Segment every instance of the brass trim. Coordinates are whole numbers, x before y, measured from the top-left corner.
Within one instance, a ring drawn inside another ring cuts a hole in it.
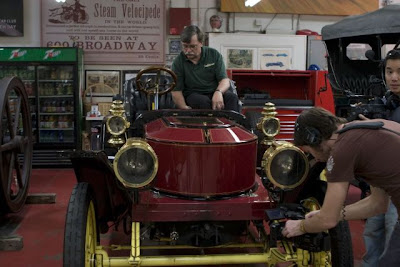
[[[280,130],[280,120],[278,118],[274,117],[263,117],[261,121],[261,126],[260,126],[262,131],[264,135],[271,139],[275,137],[275,136],[279,134]],[[276,121],[278,126],[276,131],[272,134],[268,134],[268,132],[266,128],[264,127],[266,122],[270,121],[271,120]]]
[[[156,176],[158,169],[158,158],[155,152],[151,146],[145,141],[140,138],[129,138],[126,142],[117,153],[114,158],[113,167],[115,173],[119,181],[125,186],[129,188],[140,188],[145,186],[152,182]],[[120,158],[124,153],[124,152],[133,148],[139,148],[149,153],[152,158],[154,162],[153,172],[151,174],[145,182],[138,184],[127,182],[120,174],[118,170],[118,163]]]
[[[108,117],[106,121],[106,127],[108,132],[112,135],[118,136],[123,134],[129,126],[130,123],[128,122],[124,116],[117,115],[113,115],[109,117]],[[118,132],[113,132],[111,129],[110,125],[110,121],[116,118],[122,118],[124,122],[124,126],[123,130],[122,130]]]
[[[309,170],[308,158],[307,157],[302,150],[295,146],[291,143],[284,141],[277,141],[272,143],[271,147],[266,150],[262,158],[262,166],[267,177],[274,185],[280,188],[285,189],[292,189],[303,183],[306,178],[307,178]],[[305,163],[305,171],[303,175],[300,180],[296,183],[291,185],[285,185],[281,184],[272,176],[271,169],[271,165],[274,158],[280,153],[286,150],[293,150],[300,154],[303,159]]]

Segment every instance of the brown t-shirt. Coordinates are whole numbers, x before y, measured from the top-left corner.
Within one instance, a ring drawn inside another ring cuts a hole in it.
[[[400,135],[391,132],[383,129],[352,129],[339,134],[326,165],[327,173],[327,180],[330,182],[349,182],[356,177],[361,177],[372,186],[383,189],[391,198],[397,209],[400,215]],[[384,121],[384,127],[400,133],[400,124],[396,122],[378,119],[369,121]],[[361,122],[352,122],[346,125],[348,125]]]

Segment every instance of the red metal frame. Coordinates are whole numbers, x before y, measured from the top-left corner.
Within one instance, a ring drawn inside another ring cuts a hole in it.
[[[139,203],[132,206],[132,220],[140,222],[157,222],[180,221],[232,221],[255,220],[262,220],[266,219],[265,210],[270,209],[275,207],[275,203],[270,200],[267,191],[261,183],[260,178],[256,175],[256,188],[255,192],[243,195],[235,196],[226,199],[212,200],[201,200],[187,199],[167,196],[149,191],[141,192]]]

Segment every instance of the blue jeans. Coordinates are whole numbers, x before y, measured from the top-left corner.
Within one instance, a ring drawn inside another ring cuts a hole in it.
[[[385,214],[381,214],[367,219],[363,235],[366,252],[363,257],[362,266],[365,267],[373,267],[378,266],[379,259],[386,250],[390,237],[397,222],[398,216],[396,208],[391,201],[389,207]]]
[[[398,221],[392,233],[392,234],[387,248],[384,253],[381,257],[379,263],[379,267],[391,267],[391,266],[395,267],[400,266],[400,256],[399,258],[400,252],[400,224]]]

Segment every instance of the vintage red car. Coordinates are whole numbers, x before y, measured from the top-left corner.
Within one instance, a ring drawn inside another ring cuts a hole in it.
[[[64,246],[64,266],[172,266],[240,264],[252,264],[261,263],[271,265],[281,262],[291,262],[301,266],[351,266],[353,262],[351,239],[347,222],[340,222],[337,227],[325,233],[310,234],[290,239],[281,237],[281,228],[287,218],[302,219],[307,211],[319,208],[323,200],[326,182],[319,178],[324,165],[310,163],[309,158],[298,148],[286,141],[279,141],[274,138],[279,132],[280,124],[274,104],[266,103],[256,128],[263,135],[260,141],[252,131],[254,127],[244,115],[231,111],[165,109],[137,112],[133,121],[126,116],[124,106],[126,99],[116,97],[103,126],[107,133],[104,137],[104,151],[78,151],[71,157],[78,182],[72,193],[66,220]],[[163,98],[175,85],[174,72],[164,68],[150,68],[139,73],[136,79],[137,88],[147,94],[148,100]],[[102,247],[98,234],[108,233],[110,226],[120,226],[130,238],[130,244],[114,244],[109,248]],[[143,255],[144,249],[171,252],[164,256]],[[111,250],[126,250],[124,256],[112,256]],[[149,71],[154,75],[149,78],[142,79]],[[169,80],[160,81],[162,77],[171,77]]]

